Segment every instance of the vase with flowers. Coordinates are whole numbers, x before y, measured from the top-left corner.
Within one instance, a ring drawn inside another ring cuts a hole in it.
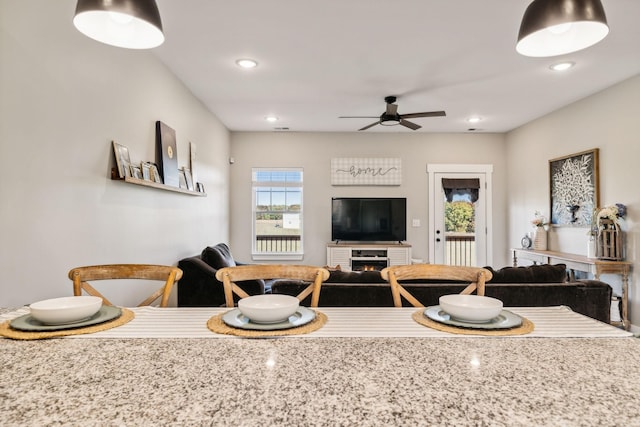
[[[532,237],[533,249],[538,250],[547,250],[547,232],[549,227],[549,223],[545,216],[542,215],[539,211],[535,211],[534,218],[531,222],[534,228],[533,236]]]
[[[594,210],[590,232],[591,238],[595,238],[596,254],[597,259],[616,260],[621,260],[624,258],[623,249],[623,232],[620,226],[622,220],[626,215],[626,206],[620,203],[614,205],[610,205],[600,208]]]

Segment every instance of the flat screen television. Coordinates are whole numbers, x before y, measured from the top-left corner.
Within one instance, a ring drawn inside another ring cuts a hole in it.
[[[332,241],[361,241],[400,242],[406,240],[406,198],[332,198]]]

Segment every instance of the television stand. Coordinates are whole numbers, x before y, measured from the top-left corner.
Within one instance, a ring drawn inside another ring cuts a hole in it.
[[[344,243],[340,244],[336,243],[331,243],[327,245],[327,266],[334,267],[340,266],[343,271],[354,271],[368,269],[380,270],[384,267],[398,265],[406,265],[410,264],[411,256],[411,245],[400,243]]]

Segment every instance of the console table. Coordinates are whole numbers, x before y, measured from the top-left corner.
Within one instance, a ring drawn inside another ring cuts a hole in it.
[[[629,329],[630,323],[628,319],[628,280],[630,271],[633,264],[627,261],[609,261],[589,258],[585,256],[560,252],[543,250],[524,249],[512,248],[513,256],[513,267],[518,266],[518,258],[525,259],[531,261],[535,264],[565,264],[570,271],[571,279],[575,280],[574,271],[581,271],[593,274],[595,280],[600,280],[600,274],[616,274],[621,276],[622,282],[622,300],[621,298],[622,312],[622,322],[611,322],[614,324],[623,326],[625,330]]]

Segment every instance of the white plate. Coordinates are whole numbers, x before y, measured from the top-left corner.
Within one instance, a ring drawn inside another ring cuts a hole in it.
[[[523,321],[520,316],[507,310],[502,310],[498,316],[485,323],[474,323],[461,321],[453,318],[438,306],[427,307],[424,312],[424,315],[430,319],[440,323],[452,326],[462,327],[476,329],[507,329],[521,326]]]
[[[314,320],[316,316],[315,311],[305,307],[300,306],[295,313],[286,320],[281,322],[267,324],[251,322],[249,318],[243,315],[238,308],[229,311],[222,316],[223,322],[227,325],[235,328],[251,330],[266,330],[264,331],[287,329],[304,325]]]

